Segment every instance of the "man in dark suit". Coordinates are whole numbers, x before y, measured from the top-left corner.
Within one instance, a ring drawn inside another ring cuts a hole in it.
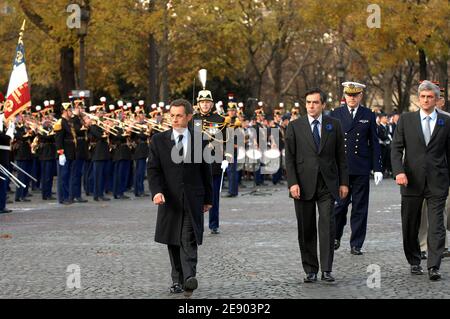
[[[375,184],[378,185],[383,179],[381,160],[381,153],[377,133],[377,127],[375,114],[369,109],[360,104],[362,99],[363,91],[365,85],[355,82],[343,82],[344,88],[345,104],[331,112],[331,116],[339,120],[342,126],[344,134],[344,142],[345,152],[349,168],[349,174],[350,188],[349,195],[344,201],[339,201],[335,207],[336,231],[335,249],[340,248],[340,243],[347,220],[347,213],[350,203],[352,204],[351,219],[350,218],[351,229],[350,246],[352,255],[363,255],[361,250],[366,236],[368,212],[370,183],[370,171],[374,171]]]
[[[197,255],[197,247],[202,244],[204,225],[204,214],[212,207],[213,197],[212,175],[211,166],[203,158],[203,149],[208,146],[202,136],[201,127],[194,125],[194,129],[188,129],[188,124],[193,115],[193,108],[188,101],[181,99],[171,102],[170,113],[173,129],[153,136],[150,151],[148,166],[148,174],[150,187],[154,204],[159,205],[155,235],[155,241],[168,245],[169,253],[172,269],[171,273],[173,284],[170,289],[170,293],[180,293],[184,290],[187,297],[199,286],[196,277]]]
[[[394,174],[397,184],[401,186],[402,201],[401,206],[403,245],[406,257],[411,267],[411,274],[423,275],[423,270],[420,265],[421,257],[418,235],[421,216],[421,211],[424,199],[427,201],[429,230],[428,235],[428,255],[427,266],[430,281],[441,280],[441,275],[439,270],[445,243],[444,210],[449,188],[450,132],[450,117],[436,111],[435,107],[440,94],[437,86],[428,81],[424,81],[418,88],[420,109],[416,112],[403,114],[398,123],[391,148],[391,158]]]
[[[322,280],[330,282],[335,280],[331,273],[334,254],[335,222],[333,214],[333,206],[336,199],[346,197],[348,192],[348,175],[344,149],[344,138],[339,121],[322,114],[326,101],[326,95],[319,89],[314,89],[306,92],[306,101],[307,115],[291,122],[288,127],[286,135],[286,165],[288,184],[291,197],[295,199],[295,205],[298,227],[298,235],[303,267],[306,274],[305,282],[317,282],[317,273],[319,269],[317,254],[316,207],[316,203],[319,211],[319,229],[320,263],[322,274]]]

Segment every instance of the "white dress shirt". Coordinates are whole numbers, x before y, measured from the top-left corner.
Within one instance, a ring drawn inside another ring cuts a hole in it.
[[[429,115],[427,114],[421,110],[420,111],[420,117],[421,121],[422,131],[425,132],[426,122],[426,117],[429,116],[430,116],[430,128],[431,132],[430,139],[432,135],[437,121],[437,114],[436,109]]]
[[[359,107],[359,104],[355,109],[354,107],[353,118],[354,120],[354,116],[355,117]],[[347,106],[348,110],[351,116],[351,113],[352,115],[351,110],[353,109]]]

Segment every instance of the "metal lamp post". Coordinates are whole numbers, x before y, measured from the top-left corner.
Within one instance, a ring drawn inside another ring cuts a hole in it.
[[[88,8],[82,6],[81,11],[81,17],[80,22],[81,20],[80,28],[78,29],[78,33],[80,44],[80,53],[79,76],[79,82],[80,90],[83,90],[85,87],[85,37],[87,36],[87,32],[90,16],[90,12]]]

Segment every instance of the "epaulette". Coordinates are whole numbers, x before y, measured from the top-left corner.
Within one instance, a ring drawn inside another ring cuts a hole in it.
[[[230,124],[231,122],[231,117],[230,116],[226,116],[225,118],[224,116],[224,123],[226,124]]]
[[[53,131],[58,132],[56,131],[61,131],[62,129],[62,121],[60,118],[53,126]]]

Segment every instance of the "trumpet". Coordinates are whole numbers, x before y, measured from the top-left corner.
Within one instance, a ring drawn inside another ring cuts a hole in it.
[[[115,136],[119,135],[118,134],[118,131],[113,127],[107,124],[100,120],[100,118],[96,116],[89,113],[83,112],[82,113],[82,114],[88,116],[91,120],[95,120],[96,121],[98,126],[102,128],[104,130],[110,133]]]
[[[164,122],[158,123],[156,120],[152,119],[145,119],[145,121],[146,123],[151,125],[152,129],[153,129],[159,132],[163,132],[168,130],[171,129],[171,125],[167,123],[162,123]]]

